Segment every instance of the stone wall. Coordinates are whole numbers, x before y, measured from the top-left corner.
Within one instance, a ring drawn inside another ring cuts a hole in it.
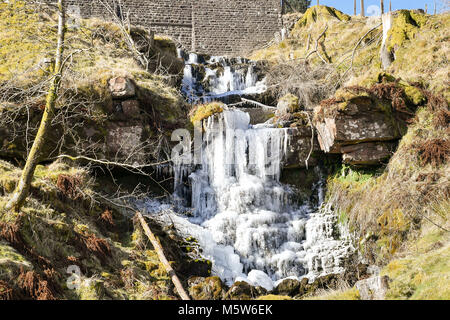
[[[271,40],[282,28],[281,7],[281,0],[132,0],[121,0],[122,6],[122,14],[125,15],[129,12],[132,24],[140,25],[155,31],[157,34],[168,35],[183,46],[187,50],[201,53],[232,56],[243,55]],[[82,17],[97,16],[106,17],[110,16],[103,5],[97,0],[66,0],[67,4],[80,6]],[[111,3],[118,3],[118,0],[102,0]]]

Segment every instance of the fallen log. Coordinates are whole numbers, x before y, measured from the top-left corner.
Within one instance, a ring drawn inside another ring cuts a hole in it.
[[[140,212],[136,212],[136,216],[138,219],[145,233],[149,239],[158,255],[159,259],[164,266],[172,281],[175,286],[178,293],[182,300],[190,300],[189,296],[184,289],[179,279],[164,254],[163,249],[158,241],[150,229],[143,216]]]

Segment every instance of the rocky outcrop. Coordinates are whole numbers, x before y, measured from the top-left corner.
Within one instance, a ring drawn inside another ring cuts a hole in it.
[[[149,154],[153,151],[152,140],[160,129],[178,127],[183,127],[186,117],[181,96],[177,99],[176,93],[171,97],[140,86],[132,79],[124,77],[116,77],[95,86],[77,95],[76,101],[81,101],[79,106],[64,107],[64,111],[56,114],[52,129],[49,133],[42,154],[42,160],[53,158],[61,153],[88,156],[99,159],[106,159],[116,161],[131,161],[138,164],[149,163]],[[12,119],[9,126],[0,123],[0,157],[25,159],[27,154],[27,148],[32,143],[34,134],[42,116],[42,108],[36,107],[25,108],[15,104],[0,104],[0,117]]]
[[[342,147],[346,145],[366,142],[379,141],[389,141],[399,139],[401,134],[395,120],[388,110],[384,110],[379,106],[375,105],[373,101],[368,97],[355,97],[343,102],[328,106],[320,106],[315,109],[315,119],[314,124],[318,134],[318,139],[322,150],[329,153],[342,153]]]
[[[342,154],[344,163],[356,165],[372,165],[377,164],[389,157],[395,146],[395,142],[401,138],[404,125],[395,118],[392,107],[389,103],[374,99],[368,96],[360,95],[354,95],[344,100],[331,99],[314,109],[314,125],[317,131],[318,137],[318,141],[322,150],[327,153]]]
[[[386,159],[390,158],[395,150],[397,144],[394,142],[370,142],[368,143],[362,143],[354,145],[343,146],[341,149],[343,156],[343,162],[347,164],[356,165],[375,165]]]

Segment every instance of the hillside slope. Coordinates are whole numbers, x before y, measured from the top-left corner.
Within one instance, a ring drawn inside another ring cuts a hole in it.
[[[366,99],[379,104],[382,110],[390,110],[386,117],[394,116],[391,121],[405,124],[398,147],[387,162],[380,162],[375,166],[338,165],[334,174],[327,179],[327,197],[339,214],[339,221],[348,226],[355,234],[363,262],[380,266],[381,274],[390,276],[390,288],[386,295],[387,299],[450,299],[449,218],[450,173],[449,104],[450,95],[448,62],[449,52],[448,32],[450,28],[449,14],[429,15],[416,11],[399,10],[393,13],[393,28],[388,32],[387,47],[396,59],[387,70],[382,70],[380,56],[382,29],[379,18],[350,17],[335,9],[323,6],[314,6],[299,18],[285,40],[253,53],[251,57],[255,59],[267,59],[277,73],[272,82],[274,86],[273,92],[279,96],[290,93],[298,96],[306,108],[312,110],[317,124],[327,126],[324,121],[337,120],[340,113],[352,118],[352,109],[345,109],[352,104],[363,106]],[[314,299],[360,299],[358,289],[343,285],[338,291],[324,292]],[[283,78],[292,80],[281,83]],[[345,125],[336,130],[345,130]],[[352,143],[361,144],[357,139]]]

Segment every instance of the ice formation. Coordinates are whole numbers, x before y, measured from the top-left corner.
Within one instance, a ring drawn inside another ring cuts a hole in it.
[[[251,126],[248,113],[236,109],[226,108],[223,113],[204,119],[203,142],[201,148],[201,164],[197,166],[174,165],[175,191],[188,182],[191,187],[191,205],[194,217],[187,218],[176,214],[170,210],[164,210],[181,234],[195,236],[203,250],[203,255],[212,261],[214,274],[218,275],[230,285],[235,281],[242,281],[271,290],[282,279],[307,277],[311,280],[319,276],[343,271],[342,265],[344,260],[353,250],[349,235],[338,225],[336,216],[329,205],[318,206],[323,202],[323,192],[320,181],[315,185],[320,204],[304,203],[300,205],[293,201],[295,194],[290,186],[280,183],[282,163],[285,157],[289,140],[288,129],[275,128],[262,124]],[[233,66],[225,66],[223,75],[219,77],[206,67],[206,76],[210,82],[209,97],[237,91],[244,92],[256,86],[257,81],[250,68],[239,76],[231,71]],[[194,90],[196,97],[202,96],[192,78],[192,64],[198,63],[198,56],[192,54],[185,58],[186,62],[185,77],[183,84],[184,90]],[[149,211],[157,210],[158,205],[151,201],[147,205]],[[211,64],[226,61],[213,56],[207,63]],[[184,197],[184,193],[176,192],[177,197]]]
[[[254,71],[256,63],[247,59],[239,58],[232,62],[227,58],[214,56],[205,61],[199,61],[199,57],[196,53],[185,54],[182,50],[178,50],[178,55],[185,60],[184,74],[182,84],[182,92],[188,101],[193,104],[198,103],[203,103],[215,100],[226,100],[227,97],[233,96],[250,95],[264,92],[267,88],[265,84],[265,79],[258,79],[258,74]]]

